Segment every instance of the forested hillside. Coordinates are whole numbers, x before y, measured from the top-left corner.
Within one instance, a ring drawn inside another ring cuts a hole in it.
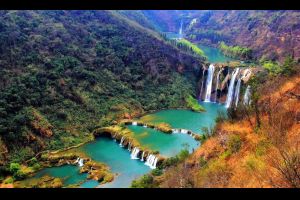
[[[130,118],[146,111],[166,108],[186,106],[185,97],[189,94],[195,96],[194,82],[194,76],[201,63],[202,57],[196,58],[168,44],[157,34],[150,30],[145,28],[114,11],[0,11],[0,148],[1,152],[0,164],[4,165],[11,161],[21,162],[46,149],[57,149],[77,144],[91,139],[91,133],[96,127],[108,125],[121,118]]]
[[[234,46],[238,46],[248,48],[253,50],[253,57],[258,60],[262,59],[277,60],[283,61],[285,57],[290,55],[297,59],[300,57],[300,27],[299,25],[300,11],[263,11],[253,10],[249,11],[243,10],[234,10],[230,11],[226,10],[227,11],[144,11],[146,16],[150,18],[156,19],[156,23],[161,27],[163,31],[169,31],[178,32],[181,20],[183,20],[184,26],[184,31],[188,39],[192,41],[214,46],[218,47],[220,42],[224,41],[227,45]]]

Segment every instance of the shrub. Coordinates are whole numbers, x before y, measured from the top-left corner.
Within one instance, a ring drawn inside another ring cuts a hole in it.
[[[19,171],[21,167],[19,163],[11,163],[9,168],[10,172],[14,174],[18,172]]]
[[[154,186],[152,186],[153,182],[153,177],[150,175],[147,174],[143,176],[138,180],[134,180],[132,183],[131,187],[134,188],[150,188]]]
[[[152,170],[151,173],[153,176],[158,176],[162,175],[163,172],[162,169],[155,168],[157,169]]]
[[[230,137],[229,137],[227,145],[230,152],[234,153],[238,152],[241,147],[242,143],[241,139],[239,135],[233,134],[234,135],[230,135]]]

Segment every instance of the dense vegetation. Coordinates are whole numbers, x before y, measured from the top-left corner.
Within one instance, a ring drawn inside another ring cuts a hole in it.
[[[250,60],[252,57],[252,50],[249,48],[238,46],[229,46],[227,45],[222,41],[219,46],[219,47],[224,54],[225,55],[231,57],[240,59],[245,60]]]
[[[4,171],[9,171],[8,167],[10,162],[19,163],[30,158],[38,152],[48,149],[57,149],[85,142],[91,140],[91,132],[96,127],[110,125],[116,120],[123,118],[129,118],[147,111],[175,107],[186,107],[185,96],[190,95],[194,96],[195,72],[201,60],[181,51],[177,48],[166,42],[156,34],[114,11],[0,11],[0,18],[0,107],[0,165],[5,166]]]

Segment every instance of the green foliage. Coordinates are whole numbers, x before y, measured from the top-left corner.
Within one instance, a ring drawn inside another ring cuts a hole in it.
[[[206,57],[203,50],[196,45],[192,43],[185,39],[180,39],[177,44],[179,46],[184,48],[191,49],[191,51],[198,55],[202,57]]]
[[[295,72],[296,61],[290,56],[287,56],[284,60],[283,64],[277,63],[279,62],[271,61],[267,60],[261,61],[261,63],[264,69],[266,69],[271,76],[282,75],[290,76],[291,75]]]
[[[202,156],[200,156],[199,161],[199,166],[200,168],[204,168],[207,164],[207,160]]]
[[[201,106],[197,100],[190,95],[188,95],[185,99],[186,103],[187,101],[187,106],[192,110],[198,112],[202,112],[206,110]]]
[[[226,56],[229,56],[235,58],[239,58],[247,60],[252,59],[252,50],[249,48],[238,46],[229,46],[227,45],[222,41],[219,46],[219,47]]]
[[[152,169],[151,174],[154,176],[158,176],[162,175],[163,172],[162,169],[157,168],[153,170]]]
[[[242,143],[240,136],[235,134],[233,134],[229,136],[227,144],[228,150],[233,153],[234,153],[238,152],[241,147]]]
[[[19,171],[21,167],[19,163],[11,163],[9,168],[10,172],[14,174],[18,172]]]
[[[136,180],[133,181],[131,185],[131,188],[153,188],[153,177],[151,175],[147,174],[145,175],[143,175],[140,179]]]

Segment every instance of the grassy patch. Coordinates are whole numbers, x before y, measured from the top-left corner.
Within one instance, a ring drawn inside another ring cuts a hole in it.
[[[196,112],[204,112],[205,110],[198,102],[197,100],[190,95],[188,95],[185,100],[187,104],[188,107],[192,110]]]

